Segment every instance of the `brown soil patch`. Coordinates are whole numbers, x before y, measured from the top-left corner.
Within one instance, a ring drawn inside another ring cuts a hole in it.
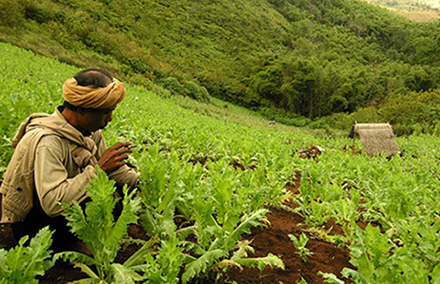
[[[304,223],[304,219],[299,215],[291,211],[296,205],[292,202],[288,202],[285,209],[273,209],[267,215],[270,222],[270,227],[252,228],[252,234],[243,237],[252,241],[251,245],[256,251],[249,257],[260,257],[265,256],[271,253],[280,257],[283,261],[285,265],[285,270],[266,268],[262,273],[257,269],[243,268],[243,270],[236,268],[229,270],[227,274],[227,279],[231,281],[235,281],[240,284],[274,284],[282,283],[287,284],[300,282],[303,278],[308,284],[324,283],[324,279],[317,272],[331,273],[335,274],[339,279],[344,279],[346,284],[353,282],[342,277],[341,272],[344,267],[355,269],[355,267],[349,262],[350,258],[349,252],[347,248],[338,246],[318,238],[316,234],[307,231],[307,227]],[[295,235],[298,239],[302,232],[306,234],[309,240],[306,246],[313,254],[304,262],[297,253],[298,250],[288,236],[290,234]],[[332,229],[328,235],[343,234],[341,226],[337,225],[333,220],[329,220],[324,226],[324,230]],[[296,186],[288,186],[286,187],[294,193],[298,192]]]

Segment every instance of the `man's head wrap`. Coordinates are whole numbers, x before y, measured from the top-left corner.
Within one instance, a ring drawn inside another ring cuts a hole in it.
[[[65,101],[69,103],[74,106],[86,108],[97,109],[112,109],[116,107],[118,103],[122,101],[125,97],[126,91],[125,85],[116,79],[114,78],[112,83],[107,86],[103,88],[92,86],[82,86],[78,85],[76,79],[72,77],[65,82],[63,86],[63,94]]]

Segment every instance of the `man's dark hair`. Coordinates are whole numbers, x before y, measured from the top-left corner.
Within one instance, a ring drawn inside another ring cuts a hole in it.
[[[75,112],[79,111],[78,110],[78,107],[71,104],[66,101],[64,101],[63,107]]]
[[[108,72],[104,70],[98,69],[88,69],[78,73],[74,76],[73,76],[77,82],[79,86],[91,86],[103,88],[105,87],[112,82],[113,82],[113,76]]]

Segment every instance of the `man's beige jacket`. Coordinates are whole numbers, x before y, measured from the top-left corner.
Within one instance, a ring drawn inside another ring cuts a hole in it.
[[[68,122],[57,108],[53,115],[40,113],[31,115],[23,122],[13,140],[14,154],[6,171],[0,192],[3,196],[2,203],[2,212],[1,223],[10,223],[24,221],[31,208],[38,202],[47,215],[54,217],[60,215],[63,211],[63,207],[59,204],[64,203],[71,205],[73,200],[80,202],[86,199],[86,189],[89,185],[89,180],[96,176],[94,167],[106,148],[105,141],[100,130],[89,136],[85,136]],[[127,166],[124,166],[108,175],[120,185],[126,184],[132,187],[137,183],[139,174]]]

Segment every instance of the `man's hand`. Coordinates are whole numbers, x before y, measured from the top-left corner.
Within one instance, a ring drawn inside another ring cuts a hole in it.
[[[101,169],[108,173],[112,172],[117,169],[126,164],[125,160],[129,157],[127,153],[133,153],[132,149],[129,146],[133,143],[129,142],[119,142],[104,151],[101,157],[97,163]]]

